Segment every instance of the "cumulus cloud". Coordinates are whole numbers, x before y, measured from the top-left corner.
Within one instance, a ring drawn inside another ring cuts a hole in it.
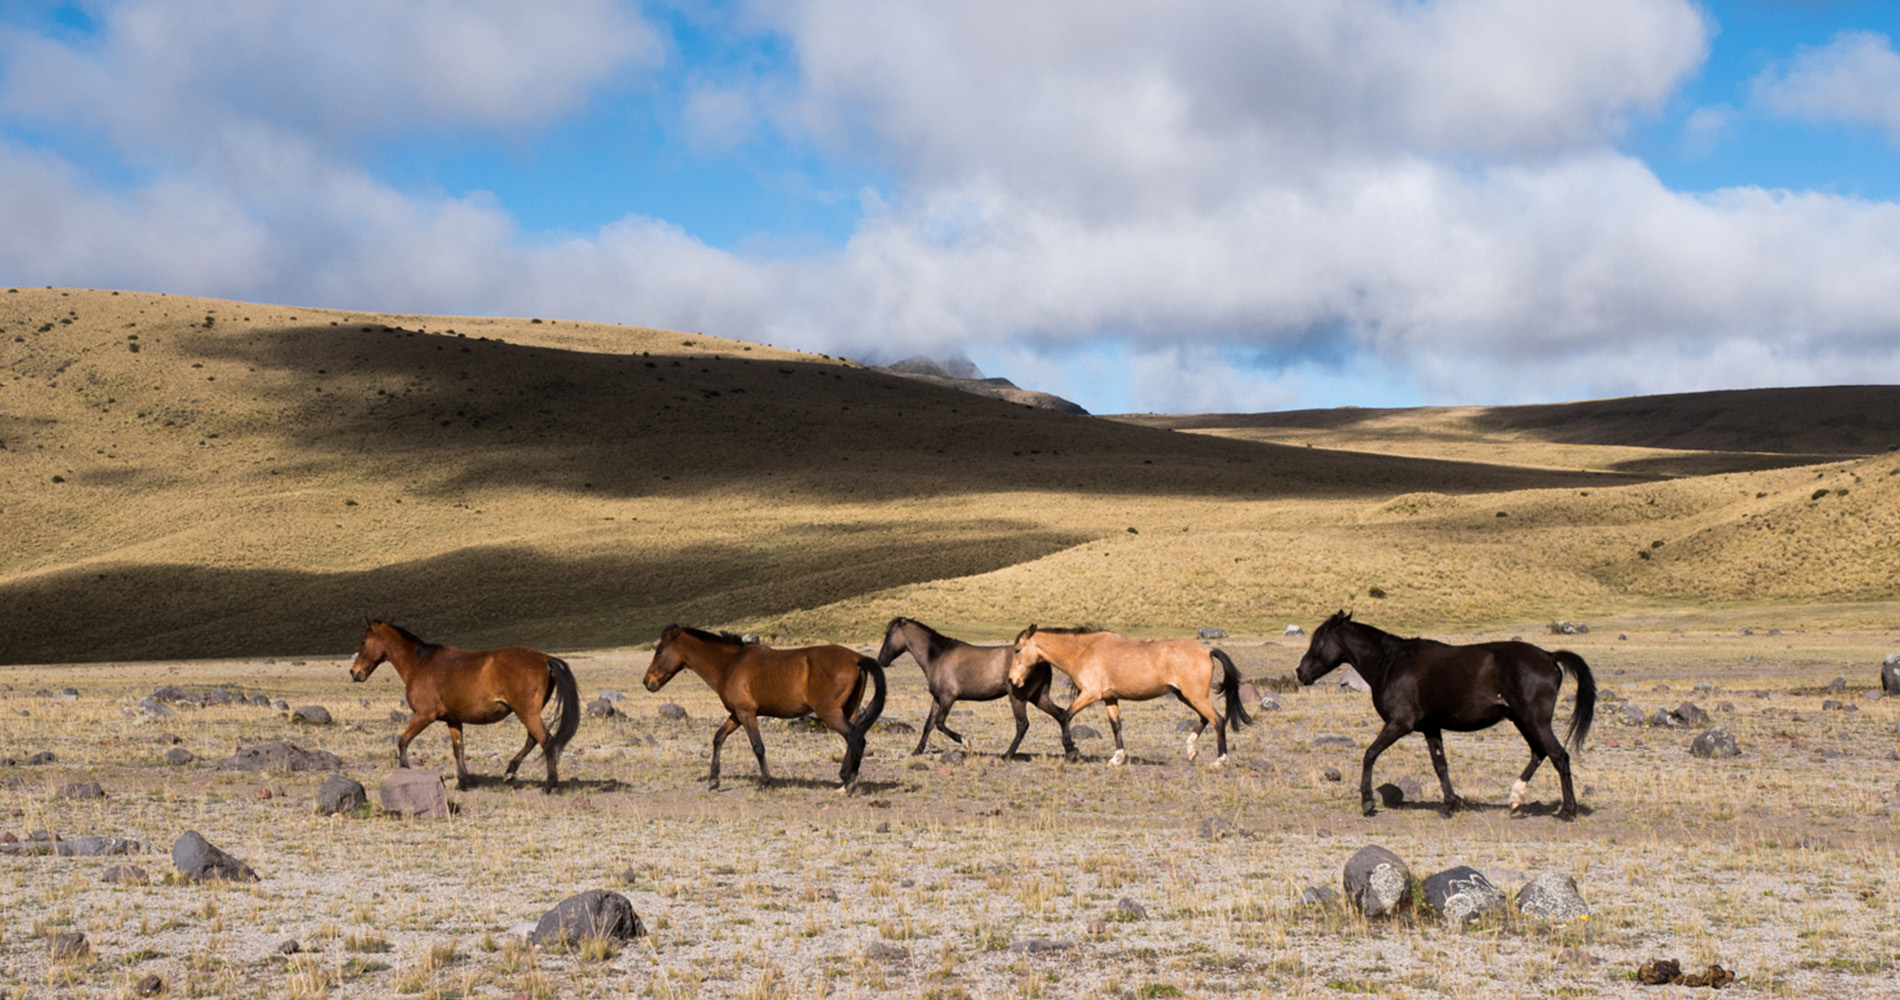
[[[664,38],[634,12],[596,0],[529,9],[498,1],[468,5],[134,0],[104,10],[101,37],[82,45],[16,33],[1,40],[0,114],[42,129],[87,129],[139,178],[107,185],[74,160],[16,142],[0,148],[0,266],[19,281],[136,287],[342,307],[563,316],[700,330],[882,360],[963,346],[988,369],[1103,409],[1264,409],[1332,399],[1364,404],[1503,401],[1754,384],[1900,379],[1900,209],[1889,203],[1749,187],[1696,195],[1672,190],[1616,144],[1627,122],[1669,100],[1706,57],[1712,27],[1689,0],[1335,0],[943,4],[912,0],[758,0],[724,29],[768,33],[790,56],[770,68],[691,71],[677,117],[704,156],[740,149],[764,127],[825,156],[863,158],[896,178],[888,190],[865,192],[861,222],[842,246],[794,255],[715,248],[666,217],[630,216],[586,232],[526,233],[496,198],[405,192],[376,176],[358,146],[420,127],[524,132],[661,71]],[[1892,49],[1839,41],[1760,84],[1788,109],[1825,88],[1823,66],[1880,66]]]
[[[1887,36],[1871,32],[1842,32],[1825,46],[1800,51],[1785,67],[1768,71],[1754,82],[1755,97],[1772,110],[1785,115],[1817,121],[1869,125],[1883,130],[1890,142],[1900,146],[1900,59]]]

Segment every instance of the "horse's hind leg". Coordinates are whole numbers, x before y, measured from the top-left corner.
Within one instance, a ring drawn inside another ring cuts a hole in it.
[[[530,734],[526,739],[523,747],[519,753],[513,757],[505,771],[505,779],[512,781],[516,778],[517,769],[537,744],[535,737]]]
[[[1103,699],[1110,722],[1116,748],[1115,752],[1109,762],[1111,767],[1121,766],[1126,760],[1118,699]]]
[[[1068,759],[1075,760],[1080,756],[1070,730],[1071,712],[1057,705],[1050,695],[1050,689],[1054,686],[1051,682],[1042,684],[1035,697],[1036,706],[1049,715],[1058,723],[1065,752]]]
[[[955,699],[938,702],[936,709],[937,729],[966,750],[972,749],[970,743],[960,734],[950,729],[947,725],[947,719]]]
[[[1200,722],[1187,740],[1187,760],[1194,761],[1198,754],[1198,740],[1210,723],[1216,727],[1218,756],[1217,764],[1225,761],[1227,754],[1225,734],[1225,720],[1209,705],[1200,702],[1177,689],[1173,689],[1176,697],[1195,712]]]
[[[720,775],[720,755],[723,742],[731,733],[739,728],[740,724],[735,716],[729,716],[714,735],[712,743],[712,753],[708,783],[709,790],[718,790]],[[763,760],[761,752],[761,764]]]
[[[933,700],[921,732],[919,743],[911,755],[916,756],[923,754],[926,750],[931,731],[937,724],[941,713],[946,711],[945,707]]]
[[[759,766],[761,787],[768,786],[773,782],[767,762],[764,744],[755,713],[747,712],[734,714],[745,730]]]
[[[1557,814],[1558,819],[1568,821],[1575,819],[1577,807],[1573,787],[1569,756],[1547,718],[1527,726],[1519,725],[1532,749],[1533,758],[1513,789],[1512,809],[1516,810],[1522,791],[1544,757],[1549,757],[1558,772],[1562,794],[1562,804]]]
[[[1464,803],[1455,793],[1449,776],[1448,763],[1442,744],[1442,731],[1436,729],[1422,730],[1428,745],[1433,766],[1441,784],[1443,806],[1442,810],[1444,815],[1449,817],[1455,809],[1462,807]]]
[[[542,747],[546,768],[546,781],[543,787],[544,792],[552,793],[559,785],[558,771],[559,751],[552,746],[551,737],[538,711],[516,713],[523,723],[529,734],[528,739]],[[523,755],[527,752],[524,747]]]
[[[1025,736],[1029,726],[1029,721],[1027,715],[1027,703],[1013,692],[1008,697],[1016,726],[1014,739],[1002,756],[1002,759],[1008,760],[1013,758]]]

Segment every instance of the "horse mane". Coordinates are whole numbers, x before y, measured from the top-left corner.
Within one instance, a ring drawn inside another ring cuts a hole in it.
[[[927,651],[928,656],[934,659],[950,648],[969,644],[944,635],[925,623],[908,617],[899,616],[892,619],[887,626],[887,633],[901,624],[915,625],[926,633]]]
[[[440,649],[440,644],[427,642],[405,628],[392,621],[383,621],[377,623],[386,625],[416,647],[416,655],[419,660],[426,660]]]
[[[1105,631],[1085,624],[1069,627],[1037,627],[1036,632],[1041,633],[1074,634],[1089,634]]]
[[[683,633],[704,642],[723,645],[740,646],[746,645],[744,639],[739,635],[729,632],[712,632],[707,630],[673,624],[663,630],[663,634],[674,632]]]

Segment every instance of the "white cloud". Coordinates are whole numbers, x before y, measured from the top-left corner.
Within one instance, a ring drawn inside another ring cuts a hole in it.
[[[1900,144],[1900,59],[1887,36],[1872,32],[1841,32],[1827,46],[1799,51],[1784,70],[1771,70],[1754,81],[1755,97],[1772,110],[1785,115],[1817,121],[1869,125],[1882,129],[1891,143]]]

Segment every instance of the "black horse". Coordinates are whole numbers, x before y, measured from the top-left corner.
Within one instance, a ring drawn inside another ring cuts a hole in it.
[[[1560,775],[1563,799],[1558,819],[1573,820],[1577,809],[1568,754],[1552,728],[1553,713],[1565,669],[1577,679],[1577,696],[1569,730],[1570,750],[1580,749],[1591,727],[1596,699],[1596,684],[1584,659],[1569,651],[1550,652],[1522,641],[1453,645],[1422,638],[1401,638],[1352,620],[1350,613],[1340,610],[1315,630],[1296,674],[1302,684],[1310,685],[1343,662],[1350,662],[1370,686],[1374,706],[1386,724],[1365,752],[1361,784],[1362,807],[1368,817],[1375,811],[1371,778],[1374,761],[1387,747],[1412,731],[1424,733],[1442,790],[1446,816],[1462,803],[1452,788],[1442,744],[1442,730],[1467,732],[1485,729],[1508,717],[1527,741],[1533,757],[1512,788],[1510,806],[1515,813],[1530,779],[1547,756]]]
[[[1070,713],[1051,698],[1052,669],[1046,664],[1033,671],[1021,691],[1011,687],[1008,677],[1012,646],[977,646],[944,635],[912,618],[892,618],[876,662],[884,668],[907,651],[922,669],[934,701],[913,756],[924,752],[933,726],[968,750],[974,749],[969,741],[946,726],[946,718],[955,701],[988,701],[1007,696],[1016,722],[1015,738],[1003,755],[1006,760],[1014,756],[1028,729],[1027,703],[1034,703],[1058,723],[1066,753],[1071,759],[1080,756],[1069,730]]]

